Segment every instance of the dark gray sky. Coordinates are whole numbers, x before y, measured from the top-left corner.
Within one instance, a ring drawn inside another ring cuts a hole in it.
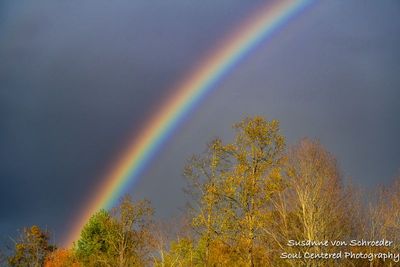
[[[5,0],[0,3],[0,236],[15,235],[17,228],[35,223],[53,229],[59,242],[115,158],[171,91],[172,86],[228,33],[265,1],[219,0],[188,1],[184,0],[153,0],[19,1]],[[184,184],[181,173],[185,161],[191,154],[203,151],[206,142],[217,136],[229,139],[232,135],[231,124],[248,115],[258,114],[281,120],[282,130],[290,144],[305,136],[317,138],[337,157],[345,175],[363,186],[370,187],[389,182],[398,174],[400,166],[400,51],[400,1],[351,0],[347,1],[320,1],[291,21],[271,39],[261,45],[239,65],[189,117],[156,157],[135,187],[127,190],[137,198],[147,197],[152,201],[160,218],[177,214],[185,199],[181,189]]]

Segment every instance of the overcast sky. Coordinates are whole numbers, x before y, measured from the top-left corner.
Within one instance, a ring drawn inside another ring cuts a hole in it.
[[[187,71],[231,32],[266,1],[216,0],[153,0],[17,1],[5,0],[0,3],[0,241],[10,235],[15,236],[19,227],[37,224],[53,229],[59,242],[98,184],[125,146],[143,126],[149,117],[172,91],[173,85],[185,77]],[[281,121],[282,131],[290,145],[305,136],[319,139],[338,159],[344,175],[360,185],[370,188],[383,183],[388,183],[399,173],[400,163],[400,1],[351,0],[347,1],[319,1],[291,20],[270,39],[263,43],[238,65],[193,112],[153,160],[134,188],[126,189],[138,199],[145,197],[152,201],[160,218],[175,215],[184,204],[182,169],[186,159],[192,154],[202,152],[207,142],[217,136],[227,140],[232,136],[231,125],[244,117],[258,114]]]

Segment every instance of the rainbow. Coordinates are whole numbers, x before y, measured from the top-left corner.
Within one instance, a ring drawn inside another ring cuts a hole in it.
[[[100,185],[99,190],[95,191],[95,195],[79,217],[68,236],[65,245],[69,246],[78,239],[82,228],[88,220],[94,213],[102,208],[108,209],[115,205],[119,197],[124,193],[124,189],[135,182],[164,142],[168,139],[185,117],[215,88],[217,83],[225,76],[247,55],[264,40],[269,37],[294,16],[311,4],[312,0],[278,0],[268,4],[246,21],[231,35],[224,39],[218,47],[191,73],[176,88],[173,95],[165,101],[136,138],[128,145],[127,149],[109,175],[105,177],[104,183]]]

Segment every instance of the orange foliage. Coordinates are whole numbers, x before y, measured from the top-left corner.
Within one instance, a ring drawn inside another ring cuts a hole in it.
[[[45,262],[44,267],[68,267],[66,266],[73,267],[81,267],[80,263],[75,260],[74,255],[72,251],[67,249],[58,249],[53,252],[47,257]]]

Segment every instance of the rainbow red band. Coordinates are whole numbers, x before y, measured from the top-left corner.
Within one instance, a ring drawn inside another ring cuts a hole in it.
[[[276,0],[275,3],[269,4],[255,14],[230,36],[223,41],[221,46],[213,51],[194,72],[190,73],[174,91],[175,92],[160,108],[140,133],[127,148],[121,159],[110,174],[106,176],[104,182],[95,193],[92,200],[80,215],[64,243],[68,247],[78,239],[82,228],[93,214],[102,208],[108,209],[113,206],[129,185],[135,182],[161,146],[166,141],[183,119],[214,88],[216,83],[226,75],[247,55],[261,42],[272,35],[275,31],[285,24],[293,17],[308,6],[313,0]]]

